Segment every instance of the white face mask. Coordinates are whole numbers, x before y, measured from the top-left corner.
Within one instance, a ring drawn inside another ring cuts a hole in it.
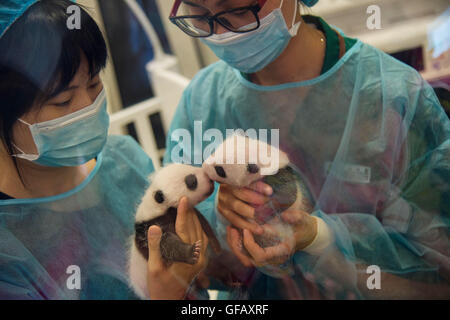
[[[52,120],[34,124],[32,125],[20,119],[17,120],[28,126],[33,138],[35,144],[38,150],[38,154],[27,154],[15,145],[13,146],[22,153],[13,155],[13,156],[40,164],[40,165],[54,167],[68,167],[81,165],[94,158],[100,153],[106,142],[109,125],[109,116],[107,112],[106,94],[104,88],[96,99],[93,104],[68,115]]]
[[[260,27],[252,32],[242,33],[227,32],[222,34],[215,34],[207,38],[201,40],[222,60],[231,66],[245,73],[253,73],[261,70],[272,62],[284,51],[292,37],[297,35],[301,22],[295,23],[298,9],[298,2],[295,0],[295,9],[291,27],[292,28],[288,29],[281,9],[283,5],[283,0],[282,0],[279,8],[275,9],[260,21]],[[252,24],[243,28],[250,28]]]

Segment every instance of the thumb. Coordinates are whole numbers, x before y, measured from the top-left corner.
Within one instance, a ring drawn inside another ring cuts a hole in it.
[[[296,225],[300,224],[304,221],[307,214],[306,212],[299,210],[295,210],[291,209],[283,212],[281,215],[282,220],[290,224]]]
[[[188,224],[188,201],[186,197],[182,197],[180,200],[177,211],[177,215],[175,223],[175,230],[177,234],[182,240],[184,242],[189,243],[191,239],[189,239],[189,236],[187,232]]]
[[[155,225],[152,225],[148,230],[148,235],[147,233],[148,238],[149,258],[149,266],[153,266],[156,270],[157,269],[162,266],[162,261],[160,249],[160,244],[162,233],[162,231],[160,227]]]

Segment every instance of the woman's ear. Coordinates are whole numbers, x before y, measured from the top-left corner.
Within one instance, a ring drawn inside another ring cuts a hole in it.
[[[296,15],[294,24],[299,22],[301,19],[301,12],[302,14],[301,8],[306,7],[301,0],[283,0],[282,3],[281,10],[283,14],[286,24],[289,30],[292,27],[294,18],[294,14]],[[280,1],[277,7],[281,6],[281,2]]]

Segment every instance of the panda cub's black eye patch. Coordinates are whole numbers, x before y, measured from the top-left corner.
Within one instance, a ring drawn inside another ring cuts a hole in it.
[[[197,186],[198,186],[198,182],[196,176],[193,174],[191,174],[187,176],[186,175],[185,182],[188,189],[193,191],[196,190]]]
[[[215,170],[219,177],[224,178],[226,178],[227,177],[224,169],[222,168],[224,167],[219,166],[215,166]]]
[[[255,174],[259,172],[259,168],[258,165],[254,164],[248,164],[247,169],[249,173],[254,174]]]
[[[155,201],[158,203],[163,203],[165,199],[163,192],[160,190],[159,190],[155,192],[154,197]]]

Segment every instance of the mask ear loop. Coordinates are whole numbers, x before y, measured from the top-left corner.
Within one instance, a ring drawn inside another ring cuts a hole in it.
[[[18,121],[28,126],[30,126],[32,125],[23,120],[19,118],[18,120],[17,118]]]
[[[10,156],[14,157],[32,161],[40,157],[38,156],[40,155],[28,155],[20,148],[13,142],[11,142],[12,146],[22,153],[20,154],[13,154]],[[23,120],[19,118],[18,121],[28,126],[32,126],[30,124]]]
[[[14,143],[12,142],[13,147],[17,149],[17,150],[21,152],[20,154],[13,154],[10,156],[17,158],[24,159],[29,161],[33,161],[38,159],[39,157],[39,155],[35,154],[27,154]]]
[[[291,35],[293,37],[297,35],[299,28],[301,24],[301,21],[299,21],[296,25],[295,22],[297,16],[298,8],[298,0],[294,0],[295,2],[295,6],[293,18],[292,23],[292,25],[289,31],[289,32]],[[283,4],[283,0],[282,0],[282,4]]]
[[[21,152],[21,154],[12,154],[11,156],[15,157],[19,157],[19,158],[24,155],[25,155],[25,152],[16,145],[16,144],[12,142],[13,143],[11,143],[13,147],[17,149],[17,150]]]
[[[298,0],[294,0],[295,4],[295,6],[293,18],[291,26],[291,28],[294,27],[295,22],[298,8]]]
[[[291,25],[291,29],[293,28],[295,23],[298,7],[298,0],[294,0],[295,4],[295,6],[293,18]],[[281,0],[280,6],[279,8],[281,9],[284,3],[284,0]]]

